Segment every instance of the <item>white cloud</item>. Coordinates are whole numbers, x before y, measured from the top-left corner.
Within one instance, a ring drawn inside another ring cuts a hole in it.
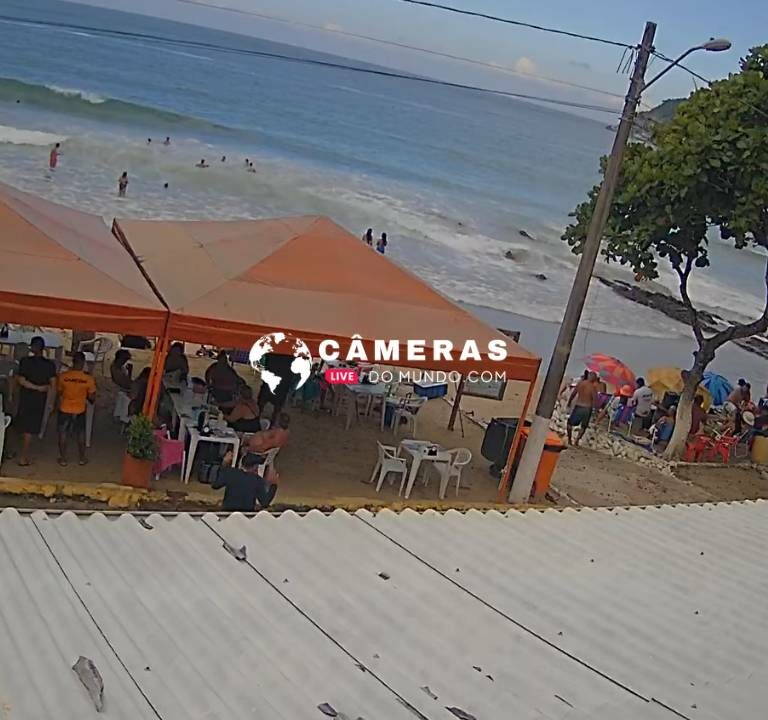
[[[518,72],[529,74],[534,74],[537,70],[537,66],[534,60],[526,56],[522,56],[515,61],[513,68]]]
[[[323,24],[323,28],[329,31],[339,32],[343,30],[342,26],[336,23],[329,21]]]

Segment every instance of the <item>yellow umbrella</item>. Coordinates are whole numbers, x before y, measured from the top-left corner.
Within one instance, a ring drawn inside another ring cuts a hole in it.
[[[679,368],[669,367],[663,368],[654,368],[648,370],[645,377],[647,385],[651,388],[658,399],[661,400],[666,392],[682,393],[683,387],[683,370]],[[704,399],[703,408],[708,411],[711,406],[713,401],[711,395],[707,389],[700,384],[696,393],[702,395]]]

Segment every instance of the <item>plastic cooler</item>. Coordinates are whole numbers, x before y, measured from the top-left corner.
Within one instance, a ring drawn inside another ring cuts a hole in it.
[[[414,391],[416,395],[432,399],[433,398],[438,398],[447,395],[448,389],[447,383],[414,383],[413,385]]]

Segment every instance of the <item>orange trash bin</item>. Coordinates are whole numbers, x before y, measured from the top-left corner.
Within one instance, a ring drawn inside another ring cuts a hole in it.
[[[565,449],[565,445],[557,433],[550,431],[547,436],[539,465],[535,477],[531,498],[542,498],[550,487],[551,481],[556,469],[560,454]],[[530,426],[525,426],[521,432],[521,438],[515,458],[515,466],[518,463],[530,431]]]

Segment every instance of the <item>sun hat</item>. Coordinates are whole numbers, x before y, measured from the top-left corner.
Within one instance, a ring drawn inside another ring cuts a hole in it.
[[[753,412],[749,411],[742,412],[742,422],[750,427],[754,426],[755,420],[755,416]]]

